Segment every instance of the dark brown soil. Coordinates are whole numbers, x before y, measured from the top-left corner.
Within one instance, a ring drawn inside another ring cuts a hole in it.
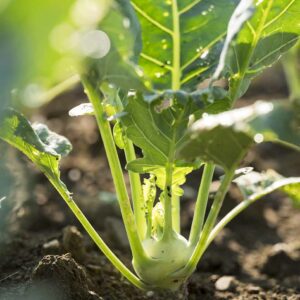
[[[0,170],[10,175],[14,182],[14,188],[9,198],[3,201],[0,216],[0,300],[74,300],[155,299],[159,300],[178,299],[200,300],[217,299],[300,299],[300,213],[285,196],[279,193],[270,196],[255,204],[231,223],[218,237],[204,256],[195,273],[181,290],[175,293],[144,292],[137,289],[124,280],[89,239],[57,194],[42,175],[22,156],[10,149],[7,153],[8,164]],[[128,244],[120,219],[120,215],[113,191],[113,186],[109,171],[95,123],[91,117],[73,119],[67,118],[67,110],[78,104],[72,99],[80,99],[83,95],[79,92],[66,97],[58,99],[40,112],[34,115],[32,119],[46,121],[53,130],[65,134],[72,141],[74,148],[72,155],[64,159],[62,165],[62,178],[73,192],[76,201],[103,237],[129,267],[131,259]],[[300,175],[300,158],[298,154],[273,145],[265,145],[252,150],[244,163],[252,165],[259,170],[273,167],[285,175]],[[194,196],[198,182],[199,174],[190,175],[187,187],[188,195],[183,200],[182,227],[185,234],[188,230],[191,223]],[[241,198],[233,186],[226,200],[222,214],[234,206]],[[260,98],[253,91],[250,98]],[[277,96],[280,91],[275,90]]]

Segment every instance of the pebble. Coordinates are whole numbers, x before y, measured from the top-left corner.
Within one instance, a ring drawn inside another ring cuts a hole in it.
[[[154,292],[152,291],[148,291],[146,294],[147,298],[148,296],[149,298],[154,296]]]
[[[215,288],[220,291],[225,291],[230,290],[234,288],[234,277],[232,276],[221,276],[215,283]]]
[[[44,255],[45,254],[58,254],[60,253],[61,245],[57,238],[48,242],[44,243],[42,247]]]
[[[248,288],[248,292],[251,294],[259,294],[261,290],[260,287],[256,286],[251,286]]]

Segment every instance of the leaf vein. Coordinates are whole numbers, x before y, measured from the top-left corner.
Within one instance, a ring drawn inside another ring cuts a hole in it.
[[[271,56],[278,51],[279,51],[283,48],[289,44],[294,42],[298,40],[299,38],[298,36],[288,42],[284,44],[270,52],[259,60],[254,63],[251,68],[252,68],[258,65],[263,61],[269,57],[270,56]]]
[[[179,15],[183,14],[187,12],[193,8],[193,7],[203,1],[201,0],[196,0],[194,1],[188,5],[180,11],[179,10]]]
[[[139,126],[134,119],[133,117],[132,120],[132,121],[135,126],[138,130],[144,139],[155,149],[167,160],[168,160],[168,158],[163,151],[154,144],[153,143],[144,133],[143,131]]]
[[[225,36],[227,31],[225,31],[212,41],[200,51],[192,58],[185,64],[182,66],[182,70],[186,69],[188,67],[195,61],[199,58],[200,58],[203,53],[208,50],[213,46]]]
[[[266,24],[265,23],[264,30],[268,27],[275,22],[286,13],[287,10],[294,4],[296,0],[290,0],[292,1],[288,4],[287,5],[275,18],[271,20]]]
[[[161,67],[171,71],[172,69],[173,68],[167,65],[161,61],[155,58],[144,53],[140,53],[141,57]]]
[[[157,21],[147,14],[138,6],[132,0],[131,3],[134,9],[143,17],[158,28],[167,33],[173,36],[173,31],[163,25],[159,22]]]

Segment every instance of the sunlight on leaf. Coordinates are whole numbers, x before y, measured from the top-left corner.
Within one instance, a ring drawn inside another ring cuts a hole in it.
[[[178,153],[179,157],[189,160],[197,158],[207,162],[212,162],[221,166],[228,170],[235,166],[236,167],[248,150],[255,142],[254,136],[257,134],[249,124],[252,119],[265,115],[273,110],[273,106],[271,103],[263,102],[258,102],[253,105],[215,115],[207,115],[192,125],[189,134],[190,138],[182,147]]]

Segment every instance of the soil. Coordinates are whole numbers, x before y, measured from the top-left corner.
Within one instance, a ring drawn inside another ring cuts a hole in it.
[[[295,208],[289,199],[279,193],[266,197],[251,207],[234,220],[217,238],[201,260],[195,273],[181,290],[175,293],[148,291],[141,291],[129,284],[112,266],[91,241],[54,190],[47,181],[25,158],[9,148],[6,157],[9,162],[0,171],[14,182],[9,198],[3,201],[0,213],[0,300],[64,300],[165,299],[204,299],[300,299],[300,209]],[[72,119],[67,117],[67,111],[80,102],[83,96],[79,90],[59,98],[33,115],[32,119],[45,122],[55,131],[67,136],[74,145],[74,152],[62,161],[62,178],[74,193],[76,201],[101,235],[109,244],[120,258],[130,267],[131,259],[127,241],[114,194],[112,182],[102,146],[94,120],[90,117]],[[243,164],[254,166],[256,170],[273,168],[285,175],[299,176],[300,164],[299,154],[274,145],[267,144],[254,148]],[[185,196],[182,202],[182,222],[183,234],[187,233],[191,223],[195,194],[199,178],[199,173],[188,177]],[[234,186],[230,190],[222,212],[224,214],[242,199]],[[243,101],[244,105],[256,98],[264,98],[262,78],[248,95],[248,100]],[[277,87],[269,97],[280,98],[285,96],[285,88],[279,75]],[[221,174],[218,169],[215,180]]]

